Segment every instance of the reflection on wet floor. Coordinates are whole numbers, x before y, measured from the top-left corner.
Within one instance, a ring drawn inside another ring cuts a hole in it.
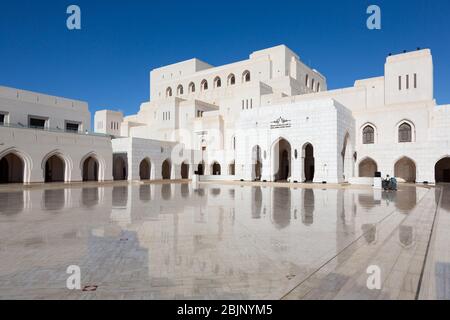
[[[427,261],[423,277],[425,285],[423,289],[420,293],[420,299],[433,300],[450,300],[450,251],[449,247],[450,241],[450,184],[441,184],[442,196],[439,189],[435,189],[436,197],[436,201],[440,200],[439,207],[437,211],[433,235],[430,244]]]
[[[73,264],[81,266],[85,283],[99,285],[92,298],[126,298],[171,299],[175,298],[256,299],[266,298],[287,284],[294,275],[305,276],[358,238],[363,237],[368,244],[377,242],[377,223],[397,210],[406,215],[428,191],[422,188],[404,187],[396,195],[362,189],[296,189],[231,185],[151,184],[79,188],[32,189],[21,192],[0,192],[0,298],[78,298],[84,294],[65,290],[66,267]],[[398,239],[402,246],[410,246],[414,242],[413,228],[405,226],[399,229]]]

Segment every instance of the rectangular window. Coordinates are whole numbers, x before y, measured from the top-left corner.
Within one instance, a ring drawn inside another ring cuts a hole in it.
[[[252,99],[250,99],[250,109],[252,109]]]
[[[29,117],[29,126],[30,128],[39,129],[45,129],[46,123],[46,119],[36,118]]]
[[[409,89],[409,75],[406,75],[406,89]]]
[[[415,72],[414,77],[414,88],[417,88],[417,75]]]
[[[65,130],[71,132],[78,132],[79,130],[79,123],[70,122],[66,122],[66,126]]]
[[[244,100],[242,100],[242,110],[244,110]]]
[[[5,115],[4,114],[0,114],[0,125],[4,125],[5,121]]]
[[[402,90],[402,78],[403,77],[399,76],[399,90]]]

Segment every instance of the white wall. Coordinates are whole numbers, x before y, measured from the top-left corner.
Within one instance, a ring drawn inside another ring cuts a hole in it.
[[[99,181],[112,180],[112,151],[110,138],[84,134],[60,133],[29,129],[12,128],[0,126],[0,159],[10,153],[14,153],[20,157],[24,163],[24,182],[27,183],[45,182],[45,160],[52,155],[56,155],[63,159],[65,164],[65,182],[73,182],[82,181],[82,168],[83,160],[90,155],[94,156],[99,161]]]
[[[82,132],[86,131],[91,131],[90,124],[90,114],[87,103],[79,101],[62,98],[11,88],[0,86],[0,113],[7,113],[7,123],[15,126],[19,125],[28,126],[28,120],[29,116],[34,116],[48,118],[47,127],[51,129],[56,129],[65,130],[65,125],[66,121],[75,122],[80,124],[79,130]]]

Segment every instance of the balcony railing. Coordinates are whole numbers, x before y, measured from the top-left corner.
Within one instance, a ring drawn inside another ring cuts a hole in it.
[[[106,134],[87,131],[83,132],[84,131],[66,130],[58,128],[52,128],[31,126],[19,124],[3,123],[0,122],[0,128],[3,127],[11,128],[24,129],[37,131],[41,131],[57,133],[63,133],[79,135],[97,136],[100,137],[113,137],[110,135]]]

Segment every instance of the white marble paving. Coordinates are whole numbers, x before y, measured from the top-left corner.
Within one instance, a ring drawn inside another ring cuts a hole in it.
[[[406,292],[416,294],[413,287],[403,291],[405,268],[414,267],[418,273],[424,258],[419,253],[423,251],[423,238],[431,229],[427,222],[433,217],[434,189],[404,186],[396,193],[375,192],[370,189],[333,188],[325,189],[281,188],[254,186],[200,184],[158,184],[118,183],[104,185],[35,187],[27,189],[0,190],[0,299],[210,299],[351,298],[414,298],[410,295],[400,296]],[[361,271],[374,260],[401,274],[400,284],[386,278],[386,290],[377,295],[359,287],[364,275]],[[82,287],[90,285],[99,287],[91,292],[66,289],[66,268],[70,265],[80,265]]]

